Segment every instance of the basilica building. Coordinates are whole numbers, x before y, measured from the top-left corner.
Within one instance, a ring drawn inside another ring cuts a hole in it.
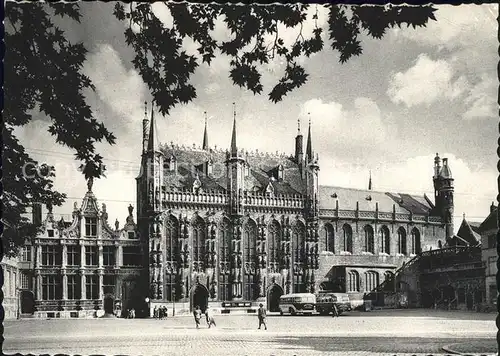
[[[288,155],[246,151],[238,147],[236,114],[233,123],[232,135],[227,151],[209,146],[209,134],[206,122],[202,145],[190,147],[158,143],[153,112],[143,119],[143,148],[140,173],[137,179],[137,229],[144,248],[143,290],[152,310],[157,305],[166,305],[170,311],[188,312],[196,305],[226,313],[238,310],[252,313],[262,301],[271,311],[276,310],[281,294],[327,290],[349,293],[353,302],[362,301],[364,295],[395,279],[396,270],[421,252],[442,247],[453,237],[453,178],[446,158],[435,157],[433,178],[435,193],[433,197],[374,191],[370,186],[365,190],[319,185],[320,159],[314,148],[310,122],[305,147],[300,125],[294,144],[294,155]]]

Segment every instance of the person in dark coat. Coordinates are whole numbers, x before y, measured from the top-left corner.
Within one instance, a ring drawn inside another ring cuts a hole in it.
[[[202,312],[199,306],[196,306],[194,311],[193,313],[196,325],[196,328],[199,328],[200,324],[201,316]]]
[[[262,303],[260,303],[259,306],[258,313],[259,325],[258,329],[261,329],[261,326],[264,325],[266,331],[267,329],[266,318],[267,314],[266,313],[266,309],[264,308]]]
[[[334,302],[332,310],[333,311],[332,316],[333,317],[339,317],[338,309],[336,304]]]

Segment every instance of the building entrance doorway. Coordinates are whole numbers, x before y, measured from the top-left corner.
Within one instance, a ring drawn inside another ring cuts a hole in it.
[[[111,295],[107,295],[104,297],[103,306],[104,312],[107,314],[113,314],[114,312],[114,297]]]
[[[267,299],[268,309],[268,311],[273,312],[278,312],[279,310],[279,305],[280,297],[284,294],[283,290],[279,285],[275,284],[269,288]]]
[[[205,312],[208,306],[208,300],[209,294],[207,289],[203,286],[199,284],[195,285],[192,290],[191,301],[191,310],[195,310],[193,309],[197,306],[199,306],[202,312]]]
[[[35,308],[35,301],[33,292],[24,290],[26,291],[21,291],[20,295],[21,301],[20,299],[21,307],[21,313],[24,314],[34,314]]]

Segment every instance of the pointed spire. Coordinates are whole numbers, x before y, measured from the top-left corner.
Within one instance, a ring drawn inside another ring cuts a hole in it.
[[[372,184],[371,169],[369,172],[369,179],[368,190],[370,190],[371,192],[372,188]]]
[[[156,132],[156,125],[154,117],[154,104],[152,103],[151,113],[150,126],[148,144],[148,151],[150,152],[154,152],[158,150],[157,143]]]
[[[233,101],[233,128],[231,142],[231,155],[236,158],[237,154],[236,133],[236,117],[235,104]]]
[[[311,128],[311,124],[310,113],[308,113],[309,117],[309,121],[308,136],[306,150],[306,159],[308,162],[312,160],[313,158],[312,145]]]
[[[204,150],[208,150],[209,148],[208,141],[207,124],[207,113],[206,111],[204,112],[205,118],[205,126],[204,131],[203,144],[202,149]]]
[[[301,130],[300,123],[301,125],[300,118],[298,118],[298,119],[298,134],[296,135],[300,136],[301,134]]]

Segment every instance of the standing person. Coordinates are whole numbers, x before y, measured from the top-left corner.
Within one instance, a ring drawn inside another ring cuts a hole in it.
[[[209,328],[211,328],[212,325],[216,327],[216,325],[215,321],[213,317],[209,311],[208,307],[205,312],[206,319],[208,327]]]
[[[266,309],[264,308],[262,303],[259,304],[258,315],[259,321],[259,325],[258,329],[261,329],[261,325],[264,325],[265,329],[266,330],[267,330],[266,317]]]
[[[201,316],[202,312],[199,306],[196,306],[194,312],[193,312],[196,325],[197,330],[198,329],[200,325]]]
[[[156,306],[155,305],[153,312],[153,316],[156,320],[158,317],[158,310]]]

